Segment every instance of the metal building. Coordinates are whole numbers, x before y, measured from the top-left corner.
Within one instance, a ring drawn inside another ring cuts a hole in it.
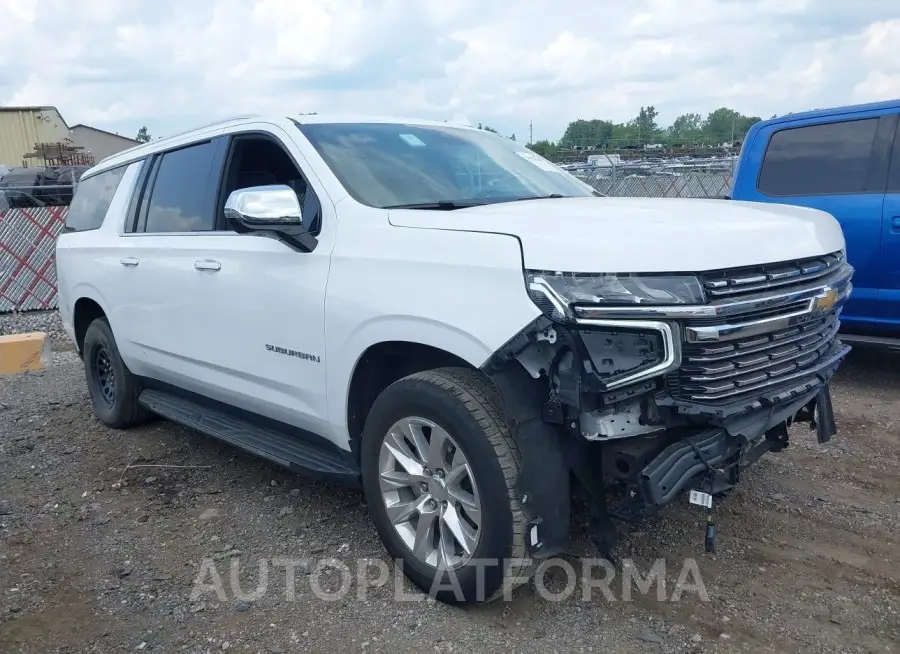
[[[34,155],[41,144],[72,145],[68,126],[57,109],[52,106],[39,106],[34,107],[0,107],[0,164],[10,167],[35,166],[45,165],[42,160],[35,160]]]
[[[71,137],[75,144],[91,155],[96,163],[107,157],[140,144],[139,141],[114,133],[79,123],[71,128]]]

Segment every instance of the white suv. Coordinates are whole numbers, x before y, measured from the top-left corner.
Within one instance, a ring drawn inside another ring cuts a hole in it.
[[[485,600],[526,579],[533,562],[567,550],[571,491],[578,484],[591,500],[591,535],[607,556],[616,540],[611,518],[639,518],[687,494],[711,511],[707,547],[713,544],[711,500],[733,486],[749,463],[788,444],[788,425],[801,420],[816,426],[821,442],[835,433],[827,383],[848,350],[837,338],[839,311],[852,288],[841,229],[830,215],[806,208],[712,200],[605,199],[563,170],[514,142],[483,130],[440,122],[302,116],[236,119],[137,147],[107,159],[83,175],[57,247],[60,313],[81,355],[96,414],[104,424],[124,429],[156,413],[300,472],[363,486],[373,520],[387,549],[414,582],[444,601]]]

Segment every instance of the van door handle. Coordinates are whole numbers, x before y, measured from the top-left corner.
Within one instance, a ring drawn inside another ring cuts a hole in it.
[[[900,232],[900,216],[894,216],[892,219],[891,227],[892,225],[892,231],[896,232]]]
[[[221,269],[221,265],[220,262],[213,260],[198,260],[194,262],[194,269],[201,271],[217,271]]]
[[[139,263],[139,259],[135,257],[124,257],[120,259],[120,264],[127,267],[136,267]]]

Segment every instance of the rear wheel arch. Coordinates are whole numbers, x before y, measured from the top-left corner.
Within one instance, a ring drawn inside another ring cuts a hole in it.
[[[74,304],[72,317],[74,330],[76,339],[76,344],[79,355],[83,354],[84,341],[88,328],[93,321],[99,318],[108,318],[106,313],[99,303],[93,299],[88,297],[81,297]]]

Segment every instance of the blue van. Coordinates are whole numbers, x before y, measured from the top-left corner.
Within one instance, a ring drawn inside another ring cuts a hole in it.
[[[786,115],[757,123],[748,131],[737,163],[730,198],[740,200],[802,205],[824,210],[837,218],[845,234],[848,261],[855,267],[853,292],[841,315],[843,340],[900,345],[900,131],[898,127],[900,100],[891,101]]]

